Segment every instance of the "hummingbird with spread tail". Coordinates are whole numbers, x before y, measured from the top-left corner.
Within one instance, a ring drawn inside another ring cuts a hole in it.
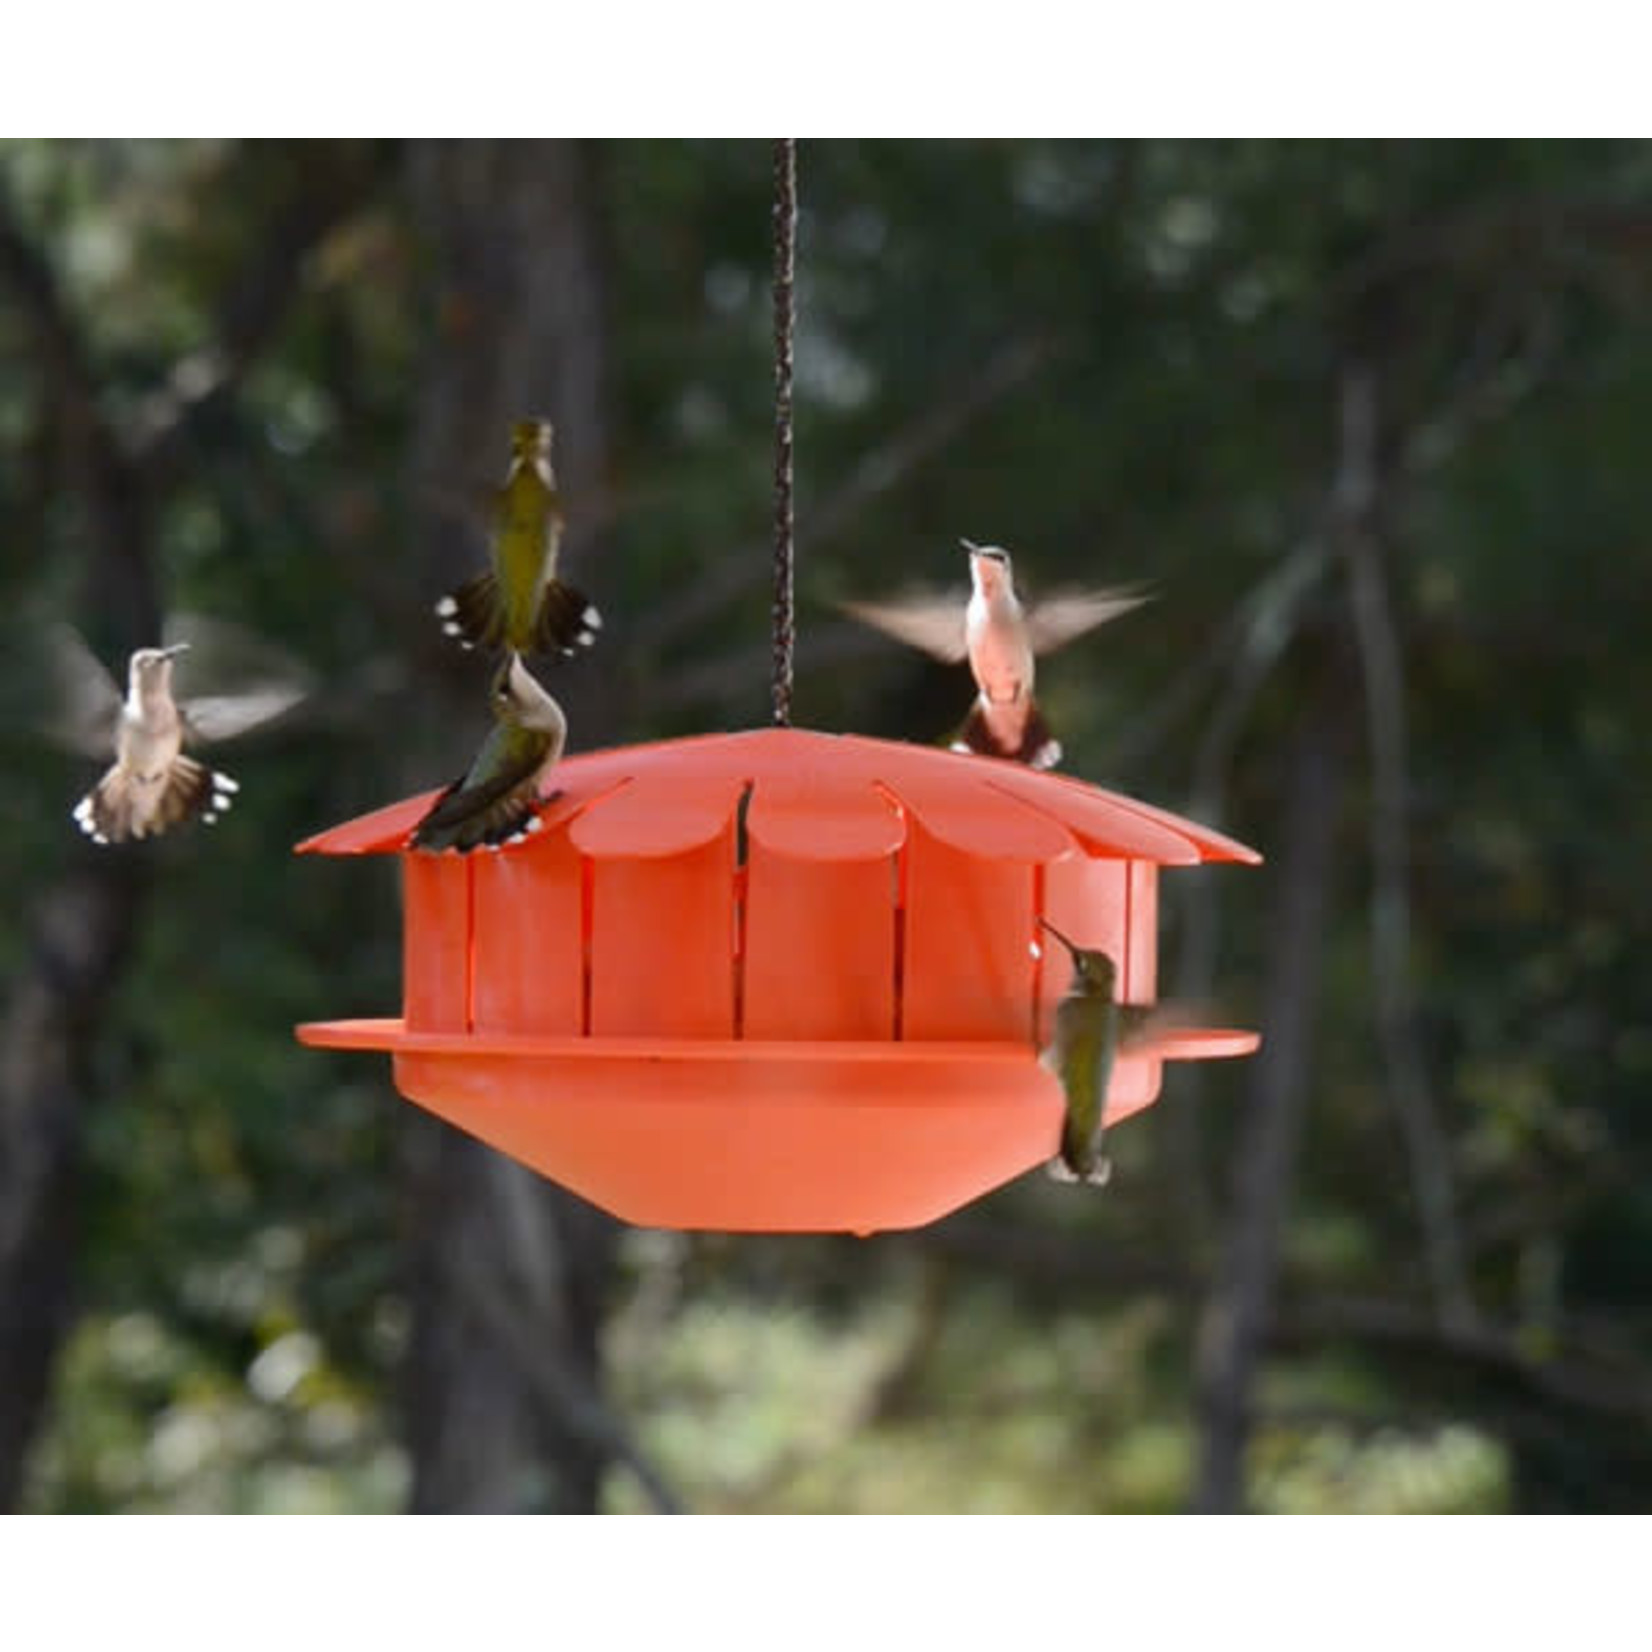
[[[284,714],[305,697],[309,687],[304,673],[288,656],[228,623],[179,615],[166,629],[193,633],[162,646],[140,648],[129,656],[126,695],[72,626],[57,624],[45,633],[57,702],[44,732],[57,743],[95,757],[114,752],[114,762],[71,812],[76,824],[95,844],[106,845],[157,836],[193,818],[214,824],[232,805],[240,785],[232,777],[186,754],[183,746],[230,739]],[[174,663],[196,646],[204,661],[196,676],[204,684],[214,672],[243,679],[239,690],[179,696],[173,682]]]
[[[1005,549],[961,540],[970,560],[972,592],[962,609],[955,597],[924,595],[886,604],[845,602],[838,605],[855,618],[951,664],[967,659],[978,690],[976,701],[952,741],[952,750],[1012,759],[1042,770],[1056,765],[1063,754],[1034,698],[1035,660],[1148,600],[1148,593],[1122,587],[1059,593],[1025,606],[1015,590],[1011,557]]]
[[[1111,1161],[1102,1153],[1107,1095],[1117,1054],[1141,1036],[1158,1017],[1158,1006],[1121,1005],[1117,998],[1117,965],[1105,951],[1079,947],[1042,917],[1040,924],[1071,953],[1074,975],[1068,992],[1056,1009],[1053,1035],[1040,1060],[1062,1083],[1066,1101],[1059,1153],[1046,1167],[1054,1180],[1105,1185],[1111,1176]]]
[[[521,420],[512,427],[510,468],[494,499],[491,567],[440,599],[435,608],[444,632],[466,648],[502,649],[525,655],[559,653],[566,656],[592,644],[602,624],[600,613],[584,594],[557,577],[557,562],[564,521],[563,504],[551,462],[553,427],[547,420]]]
[[[536,808],[557,794],[541,795],[541,783],[564,754],[567,723],[560,705],[530,673],[514,650],[496,671],[489,693],[496,725],[467,771],[442,792],[411,834],[412,846],[430,851],[492,849],[522,841],[542,828]]]

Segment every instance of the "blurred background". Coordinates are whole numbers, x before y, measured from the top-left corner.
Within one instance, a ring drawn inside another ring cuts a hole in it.
[[[929,1229],[869,1240],[631,1231],[396,1099],[385,1059],[300,1049],[294,1021],[396,1010],[400,929],[395,865],[292,858],[298,838],[455,773],[487,726],[473,665],[441,642],[430,604],[485,555],[485,503],[514,417],[550,415],[570,514],[566,567],[609,619],[597,650],[555,676],[577,749],[767,721],[771,431],[770,152],[767,143],[9,143],[0,145],[0,590],[18,640],[0,658],[7,782],[0,804],[0,1507],[30,1510],[1605,1511],[1652,1506],[1652,1053],[1644,722],[1652,699],[1646,436],[1652,425],[1652,147],[1616,143],[804,143],[800,149],[797,721],[930,742],[961,717],[970,681],[843,620],[831,602],[965,584],[958,535],[1010,546],[1025,586],[1150,580],[1158,600],[1049,659],[1039,685],[1074,774],[1192,815],[1264,850],[1266,866],[1166,874],[1162,984],[1267,1035],[1252,1061],[1170,1069],[1162,1101],[1114,1135],[1115,1183],[1094,1196],[1030,1175]],[[93,849],[68,818],[100,767],[39,740],[33,630],[66,618],[116,670],[178,608],[238,621],[302,659],[323,686],[303,712],[212,755],[244,788],[227,821],[119,851]]]

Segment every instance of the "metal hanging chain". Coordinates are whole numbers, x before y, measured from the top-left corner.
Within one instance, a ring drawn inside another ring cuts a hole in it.
[[[773,720],[776,726],[790,726],[794,646],[793,377],[795,313],[794,288],[797,217],[795,139],[781,139],[773,144],[774,192],[774,262],[773,285],[775,352],[775,489],[774,536],[775,571],[773,617]]]

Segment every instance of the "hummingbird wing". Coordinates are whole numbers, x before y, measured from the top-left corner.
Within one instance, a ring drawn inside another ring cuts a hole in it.
[[[288,712],[309,696],[313,688],[313,674],[288,651],[232,621],[181,611],[169,617],[163,629],[168,643],[187,642],[190,646],[173,667],[178,705],[191,738],[203,742],[221,741],[241,735]]]
[[[449,848],[465,851],[484,844],[494,847],[536,830],[537,778],[552,743],[548,739],[510,755],[506,736],[496,729],[467,773],[444,791],[414,829],[411,840],[415,847],[436,851]]]
[[[1055,651],[1078,636],[1150,600],[1151,592],[1135,587],[1112,587],[1090,591],[1080,590],[1055,593],[1029,608],[1026,618],[1029,639],[1036,655]]]
[[[1119,1008],[1120,1022],[1120,1049],[1125,1050],[1138,1048],[1164,1033],[1186,1030],[1211,1024],[1211,1012],[1208,1006],[1184,1000],[1166,1000],[1149,1005],[1120,1004]]]
[[[189,735],[195,740],[204,743],[226,740],[245,733],[284,714],[306,698],[302,687],[273,686],[237,695],[210,695],[191,698],[179,705]]]
[[[414,501],[442,518],[472,526],[487,521],[496,509],[500,487],[498,482],[473,476],[464,479],[414,483],[408,490]],[[619,491],[605,481],[595,480],[572,491],[559,482],[556,489],[565,510],[592,531],[611,527],[631,507],[632,493]]]
[[[957,597],[938,595],[921,595],[885,604],[844,601],[835,604],[839,609],[860,621],[948,663],[962,662],[967,656],[965,624],[966,604]]]
[[[113,747],[123,696],[116,682],[75,628],[60,620],[46,626],[43,633],[44,656],[40,663],[47,708],[37,720],[40,733],[53,743],[81,755],[107,757]]]
[[[175,680],[202,691],[238,692],[279,682],[309,688],[314,674],[288,649],[240,623],[197,612],[179,610],[168,615],[162,629],[166,646],[188,642],[189,648],[175,666]]]

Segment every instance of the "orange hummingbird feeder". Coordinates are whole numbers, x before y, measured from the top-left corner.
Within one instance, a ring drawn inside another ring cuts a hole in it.
[[[1260,859],[1251,849],[1176,816],[1081,782],[990,758],[790,727],[790,151],[781,146],[776,224],[786,314],[781,353],[776,728],[595,752],[563,760],[535,835],[500,852],[431,853],[406,847],[435,793],[406,800],[307,840],[302,853],[401,853],[404,883],[404,1014],[398,1018],[307,1023],[296,1030],[307,1045],[389,1051],[403,1095],[626,1220],[639,1225],[732,1231],[874,1231],[925,1224],[1053,1157],[1065,1112],[1061,1083],[1038,1060],[1072,971],[1064,949],[1039,947],[1041,919],[1118,961],[1120,998],[1141,1004],[1156,998],[1158,867]],[[1254,1032],[1182,1027],[1157,1032],[1116,1059],[1105,1111],[1110,1125],[1157,1099],[1164,1061],[1248,1054],[1259,1042]]]

